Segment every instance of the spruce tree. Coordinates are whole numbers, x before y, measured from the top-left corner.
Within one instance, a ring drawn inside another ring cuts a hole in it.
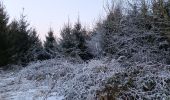
[[[154,0],[154,2],[152,2],[152,10],[154,19],[153,21],[154,29],[155,33],[159,33],[163,36],[167,38],[168,38],[169,42],[170,40],[170,26],[169,22],[170,24],[170,19],[169,15],[170,9],[169,10],[170,1],[168,0],[169,1],[163,0]]]
[[[26,58],[27,62],[39,60],[41,60],[39,57],[43,54],[44,50],[43,49],[42,44],[38,37],[37,33],[35,29],[34,29],[30,32],[29,37],[29,45],[30,45],[28,50],[27,51],[25,55],[25,60]]]
[[[75,55],[73,51],[75,51],[75,42],[72,35],[72,29],[70,24],[68,21],[68,24],[64,26],[62,30],[61,31],[61,35],[62,39],[61,39],[60,43],[62,50],[63,54],[65,55],[69,55],[74,56]]]
[[[87,46],[86,40],[87,32],[84,27],[83,29],[82,26],[79,20],[79,17],[77,22],[74,26],[73,31],[72,29],[72,34],[74,39],[74,43],[76,48],[75,52],[76,50],[76,55],[78,55],[81,59],[86,60],[88,60],[92,58],[92,56],[89,52]]]
[[[102,29],[102,40],[101,44],[103,49],[103,54],[105,55],[109,54],[107,55],[114,54],[117,50],[117,49],[114,45],[114,40],[113,42],[114,35],[121,32],[122,24],[122,20],[123,16],[121,6],[119,5],[115,6],[117,7],[113,7],[109,8],[108,6],[109,11],[106,19],[102,24],[101,31]]]
[[[0,66],[2,66],[8,64],[9,59],[8,48],[8,36],[7,38],[8,34],[8,18],[9,20],[7,13],[5,11],[4,7],[2,3],[0,3]]]
[[[46,41],[44,43],[44,47],[47,52],[51,57],[52,58],[54,58],[56,56],[57,48],[57,44],[56,39],[55,39],[53,30],[50,28],[50,29],[47,36],[46,37]]]
[[[16,47],[17,49],[17,41],[20,41],[18,40],[19,34],[18,35],[19,31],[19,24],[17,20],[14,20],[10,23],[9,28],[9,35],[10,45],[9,43],[10,47],[9,49],[10,57],[10,61],[9,59],[10,63],[16,63],[17,61],[17,55],[18,53]]]
[[[146,0],[141,0],[140,3],[141,4],[140,11],[140,16],[138,18],[140,22],[141,27],[140,25],[140,27],[146,30],[151,30],[152,26],[152,22],[153,18],[151,14],[149,14],[149,5]]]
[[[86,40],[87,32],[84,27],[83,29],[82,26],[79,20],[79,18],[76,24],[75,24],[73,28],[71,28],[71,24],[70,26],[69,21],[67,25],[65,25],[61,32],[62,39],[61,40],[61,47],[64,55],[80,59],[84,60],[88,60],[92,58],[92,56],[88,51]]]
[[[21,14],[21,17],[19,21],[14,20],[10,25],[10,37],[12,41],[11,46],[11,51],[13,52],[11,57],[11,61],[14,63],[18,63],[23,64],[27,63],[27,58],[24,57],[26,54],[31,45],[29,39],[30,38],[29,35],[31,31],[30,27],[29,29],[29,24],[26,19],[26,16],[23,14]]]

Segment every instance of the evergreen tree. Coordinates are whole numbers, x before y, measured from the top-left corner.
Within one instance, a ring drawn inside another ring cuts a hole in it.
[[[88,60],[92,58],[92,56],[88,51],[87,45],[86,42],[87,31],[83,28],[82,27],[81,22],[80,24],[79,18],[77,22],[74,26],[74,28],[71,28],[71,24],[70,26],[69,22],[67,26],[66,24],[61,32],[62,39],[61,42],[62,52],[63,50],[64,55],[70,56],[75,58],[79,58],[83,60]]]
[[[146,0],[141,0],[140,3],[141,4],[140,11],[140,15],[139,20],[141,24],[141,28],[144,28],[146,30],[151,30],[152,26],[152,23],[153,17],[149,11],[149,3],[148,5]]]
[[[167,38],[168,38],[169,42],[170,40],[170,26],[169,22],[170,24],[170,19],[169,15],[170,9],[169,10],[170,1],[168,0],[153,0],[152,5],[152,10],[154,19],[153,21],[154,29],[155,33],[159,33],[163,36]]]
[[[142,15],[140,15],[139,7],[136,5],[138,5],[137,2],[132,2],[134,3],[129,3],[129,7],[130,5],[129,9],[128,14],[126,18],[127,18],[127,22],[126,25],[131,25],[133,28],[134,26],[138,28],[141,27],[140,23],[142,22],[139,20]],[[141,11],[143,11],[142,9]]]
[[[0,66],[2,66],[8,64],[9,57],[8,50],[8,37],[7,39],[8,33],[8,24],[7,26],[8,22],[8,18],[9,19],[7,14],[4,9],[4,7],[2,3],[0,3]]]
[[[9,58],[10,63],[16,63],[17,61],[17,53],[18,55],[17,51],[16,47],[17,49],[17,41],[20,41],[18,40],[19,34],[18,35],[19,31],[19,24],[17,20],[14,20],[10,23],[9,28],[9,36],[8,37],[10,41],[10,45],[9,43],[10,47],[9,50],[10,56],[10,60]]]
[[[76,55],[78,55],[81,59],[86,60],[88,60],[92,58],[92,56],[89,52],[87,46],[86,40],[87,32],[83,27],[82,29],[82,26],[79,20],[78,18],[78,20],[73,29],[72,28],[72,33],[74,41],[74,43],[76,48],[75,52],[76,50]]]
[[[25,60],[26,58],[27,62],[39,60],[41,60],[43,59],[39,57],[44,53],[42,52],[44,52],[41,41],[39,39],[37,33],[35,29],[34,29],[30,32],[29,37],[29,45],[30,45],[28,50],[25,55]]]
[[[51,58],[54,58],[56,56],[57,48],[57,44],[56,40],[54,36],[54,33],[51,28],[50,29],[47,36],[46,37],[46,41],[44,43],[44,47],[48,54],[50,54]]]
[[[26,15],[25,17],[24,14],[21,14],[21,17],[19,21],[14,20],[10,25],[10,39],[12,40],[11,47],[10,51],[12,51],[11,61],[14,63],[20,63],[22,64],[27,63],[27,58],[24,57],[31,46],[29,38],[30,38],[29,33],[30,35],[31,29],[27,27],[29,27],[29,24],[26,19]]]
[[[72,35],[72,29],[70,24],[68,21],[68,24],[64,26],[61,32],[61,34],[62,38],[60,42],[62,43],[60,43],[62,50],[63,54],[66,55],[71,55],[71,56],[75,55],[73,51],[75,51],[75,43],[74,39]]]
[[[103,49],[103,53],[106,54],[112,54],[116,52],[117,50],[117,49],[114,45],[114,40],[113,42],[114,35],[120,32],[121,32],[122,26],[122,21],[123,17],[122,10],[120,5],[119,5],[115,7],[110,7],[113,9],[109,9],[109,8],[108,6],[109,11],[106,19],[102,24],[101,31],[102,29],[102,40],[101,44]]]
[[[132,2],[130,3],[129,1],[129,7],[130,5],[129,10],[130,8],[128,15],[126,16],[127,20],[126,23],[127,21],[126,25],[132,25],[130,26],[135,27],[141,30],[150,30],[152,29],[152,25],[153,17],[150,10],[148,1],[144,0],[139,0],[137,1]]]

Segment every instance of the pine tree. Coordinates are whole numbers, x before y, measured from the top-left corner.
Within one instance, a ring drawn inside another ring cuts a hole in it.
[[[168,20],[170,20],[170,0],[167,0],[169,1],[165,2],[165,10],[167,14]]]
[[[137,1],[132,3],[129,2],[129,4],[130,8],[129,6],[130,11],[129,9],[128,14],[126,18],[127,18],[127,23],[125,24],[133,26],[134,28],[134,26],[138,28],[141,27],[140,23],[142,22],[139,20],[141,16],[139,11],[139,7],[137,5]],[[141,11],[142,11],[142,10],[141,9]]]
[[[10,25],[10,32],[9,30],[10,34],[9,32],[10,36],[11,41],[12,39],[11,47],[10,51],[12,51],[11,61],[14,63],[18,63],[23,64],[27,63],[27,58],[24,57],[29,49],[31,45],[29,39],[30,38],[29,35],[31,31],[31,28],[27,28],[29,27],[29,23],[27,22],[26,17],[24,14],[21,14],[21,17],[19,21],[14,20]]]
[[[26,58],[27,62],[39,60],[41,60],[41,58],[39,58],[43,53],[44,52],[41,41],[39,39],[37,33],[35,29],[34,29],[30,32],[29,37],[29,45],[30,45],[28,50],[25,55],[25,60]]]
[[[109,33],[114,32],[119,32],[120,30],[120,25],[122,17],[123,17],[121,5],[118,5],[114,7],[114,4],[111,4],[113,5],[109,8],[108,6],[108,10],[107,17],[103,24],[104,24],[104,26],[108,31]]]
[[[46,41],[44,43],[44,47],[48,54],[50,54],[51,58],[54,58],[56,56],[57,48],[57,44],[56,40],[54,36],[54,33],[51,28],[50,29],[47,36],[46,37]]]
[[[112,54],[116,52],[117,50],[117,49],[114,45],[114,43],[113,38],[116,33],[120,33],[121,32],[122,24],[122,20],[123,16],[121,7],[122,6],[118,5],[115,7],[110,7],[113,9],[109,9],[109,8],[108,6],[109,11],[106,19],[102,24],[101,30],[103,31],[102,34],[102,40],[101,45],[102,43],[103,53],[106,54]]]
[[[8,64],[9,59],[8,48],[8,37],[7,39],[8,33],[7,34],[8,31],[8,24],[7,26],[8,22],[8,18],[9,19],[7,14],[4,9],[4,7],[2,3],[0,3],[0,66],[2,66]]]
[[[62,30],[61,31],[61,36],[62,38],[60,42],[62,43],[60,43],[62,50],[63,54],[66,55],[72,55],[73,56],[74,55],[73,51],[75,51],[75,47],[74,40],[72,34],[72,29],[70,24],[68,21],[68,24],[64,26]]]
[[[140,3],[141,4],[140,11],[140,16],[138,18],[140,22],[141,27],[140,25],[140,27],[146,30],[151,30],[152,26],[152,24],[153,16],[150,14],[149,9],[149,3],[148,5],[146,0],[141,0]]]
[[[10,45],[9,43],[10,47],[9,49],[10,57],[10,61],[9,59],[10,63],[16,63],[17,61],[17,53],[18,55],[17,51],[16,47],[17,49],[17,41],[20,41],[18,40],[19,34],[18,35],[19,31],[19,24],[17,20],[14,20],[10,23],[9,28],[9,36],[8,37],[10,41]]]
[[[169,12],[170,11],[168,7],[170,1],[168,0],[169,1],[163,0],[153,0],[152,5],[152,10],[154,19],[153,21],[154,29],[155,33],[159,33],[163,36],[167,38],[168,38],[169,41],[170,39],[170,23],[169,25],[170,21]]]
[[[86,60],[88,60],[92,58],[92,56],[89,52],[87,46],[86,40],[87,32],[84,27],[83,29],[82,26],[79,20],[79,17],[78,20],[76,24],[75,23],[74,27],[72,31],[72,33],[74,40],[76,49],[75,52],[76,50],[76,55],[78,55],[81,59]]]
[[[62,39],[61,42],[62,52],[63,50],[64,55],[70,56],[76,58],[78,58],[84,60],[88,60],[92,58],[92,56],[89,52],[87,46],[86,40],[87,32],[84,27],[83,29],[82,26],[79,20],[79,18],[76,24],[75,24],[73,28],[71,28],[71,24],[70,26],[69,21],[67,25],[65,25],[61,32]]]

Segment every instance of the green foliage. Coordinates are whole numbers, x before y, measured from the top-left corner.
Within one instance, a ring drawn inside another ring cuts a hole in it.
[[[7,31],[8,33],[8,24],[7,26],[8,22],[8,18],[9,19],[7,14],[4,9],[4,7],[2,3],[0,3],[0,66],[2,66],[8,64],[9,57],[8,52],[8,36],[7,38],[8,34]]]
[[[28,29],[29,24],[27,22],[24,15],[22,14],[20,19],[19,21],[15,21],[15,19],[10,25],[10,32],[11,44],[12,48],[11,49],[12,55],[11,59],[13,63],[14,62],[26,63],[26,58],[25,60],[24,56],[29,48],[30,48],[30,43],[29,38],[30,38],[29,36],[31,29]]]
[[[66,25],[65,25],[62,30],[61,33],[62,38],[61,42],[62,52],[63,50],[64,54],[68,55],[67,54],[73,55],[73,52],[75,48],[75,44],[74,39],[72,33],[72,29],[70,25],[70,24]]]
[[[39,60],[41,60],[43,59],[39,57],[43,54],[44,49],[43,51],[43,49],[42,44],[38,37],[37,33],[35,29],[34,29],[30,32],[29,37],[29,48],[26,53],[24,57],[25,57],[26,61],[27,62]]]
[[[69,25],[64,26],[63,30],[61,32],[62,39],[61,42],[62,51],[63,51],[65,55],[68,55],[72,57],[76,57],[80,58],[79,57],[84,60],[88,60],[92,58],[92,55],[88,52],[87,48],[88,49],[86,45],[86,40],[87,32],[84,27],[83,29],[82,26],[79,20],[78,20],[76,24],[75,24],[73,28],[72,29],[69,23],[67,24]]]
[[[54,36],[54,31],[53,33],[52,29],[50,29],[47,36],[46,37],[46,41],[44,43],[44,47],[48,54],[49,53],[51,56],[51,58],[54,58],[56,55],[57,48],[57,44],[56,40]]]
[[[19,21],[15,20],[14,20],[10,23],[8,23],[8,16],[6,13],[2,4],[0,4],[0,66],[5,66],[5,65],[13,63],[18,64],[25,64],[36,59],[35,55],[38,55],[35,53],[37,53],[43,50],[42,45],[39,39],[38,38],[36,31],[31,29],[28,22],[27,23],[26,16],[23,15],[25,14],[21,14],[21,17]]]

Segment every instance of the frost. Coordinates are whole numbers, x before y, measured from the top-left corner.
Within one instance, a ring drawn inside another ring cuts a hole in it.
[[[124,99],[132,100],[136,99],[141,100],[147,99],[148,100],[164,100],[162,99],[168,100],[170,95],[170,87],[169,89],[170,83],[170,72],[169,67],[168,65],[160,64],[152,64],[144,63],[142,64],[137,64],[133,66],[127,68],[126,71],[116,74],[108,80],[106,84],[105,83],[105,88],[104,88],[100,91],[98,91],[99,95],[97,97],[99,98],[104,97],[109,99],[109,98],[121,100],[126,100]]]
[[[0,74],[1,81],[0,82],[0,90],[1,96],[0,94],[0,99],[15,100],[41,100],[45,99],[50,100],[86,100],[90,98],[94,100],[95,94],[96,96],[95,91],[99,89],[104,85],[107,79],[116,73],[123,71],[123,69],[120,65],[116,60],[107,61],[106,59],[96,60],[92,60],[87,63],[84,63],[74,64],[64,59],[54,59],[50,60],[34,63],[29,64],[29,65],[21,70],[17,71],[13,73],[6,73]]]

